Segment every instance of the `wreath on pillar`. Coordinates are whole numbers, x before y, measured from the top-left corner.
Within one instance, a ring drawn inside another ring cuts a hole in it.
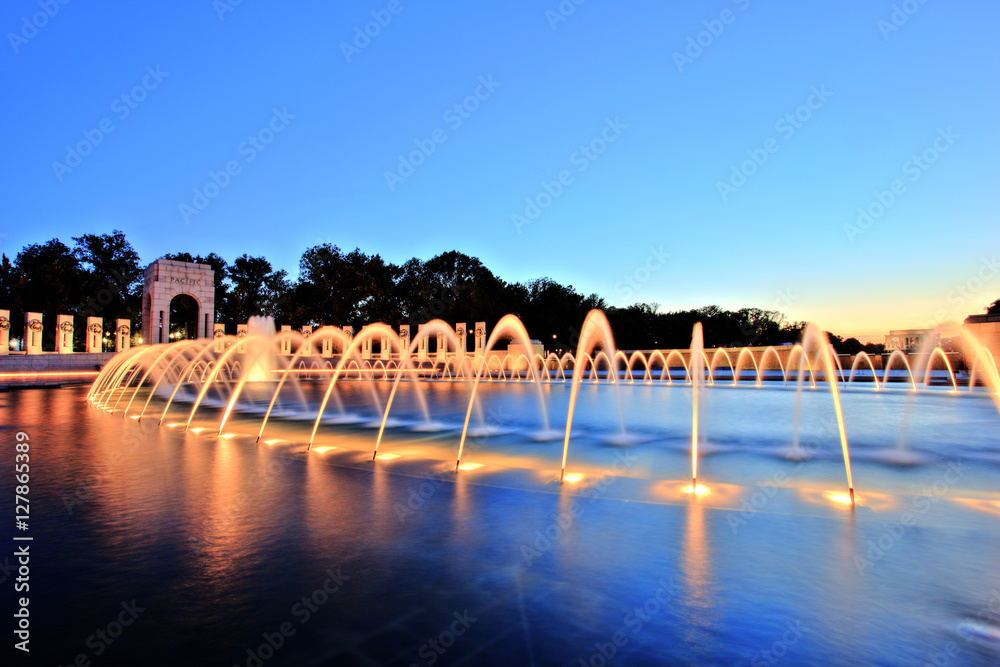
[[[237,331],[237,336],[238,338],[242,338],[246,337],[248,331],[241,329]]]
[[[103,333],[103,325],[98,323],[93,323],[88,327],[90,332],[99,335]]]
[[[223,338],[225,334],[224,335],[224,330],[220,329],[216,329],[213,334],[214,338]]]
[[[69,334],[73,333],[74,329],[73,323],[69,321],[65,321],[60,324],[60,330],[65,333]]]
[[[405,339],[409,337],[409,331],[406,329],[401,329],[400,333],[399,335],[401,339]]]
[[[118,328],[117,332],[122,335],[126,335],[126,336],[130,334],[130,329],[128,325],[122,325]]]
[[[0,316],[0,331],[4,331],[9,330],[10,326],[9,318]]]
[[[465,335],[465,329],[462,327],[458,327],[456,330],[456,335],[460,337]]]
[[[480,337],[484,336],[485,332],[483,328],[476,328],[475,331],[475,336]]]
[[[28,323],[28,329],[35,332],[41,332],[43,328],[41,320],[37,319],[31,319]]]

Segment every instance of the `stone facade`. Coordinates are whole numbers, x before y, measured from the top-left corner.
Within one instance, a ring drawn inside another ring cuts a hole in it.
[[[143,341],[149,344],[168,343],[170,328],[170,305],[172,300],[179,295],[185,294],[193,298],[198,307],[197,324],[196,329],[198,338],[210,338],[214,332],[214,272],[208,265],[162,259],[158,259],[146,268],[142,299],[143,309]]]
[[[931,330],[927,329],[916,329],[914,330],[891,330],[885,337],[885,352],[890,353],[896,350],[901,350],[905,352],[912,352],[918,350],[924,343]],[[935,344],[940,343],[940,336],[936,337]]]
[[[1000,361],[1000,315],[972,315],[965,319],[964,324],[991,353],[996,361]]]

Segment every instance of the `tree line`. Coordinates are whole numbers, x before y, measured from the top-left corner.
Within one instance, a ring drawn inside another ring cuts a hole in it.
[[[399,265],[356,248],[348,253],[329,243],[306,248],[299,262],[299,276],[294,280],[264,258],[243,254],[230,262],[214,252],[202,257],[185,252],[167,253],[163,258],[209,265],[215,273],[215,322],[225,324],[229,333],[253,315],[271,315],[277,323],[293,326],[351,325],[357,330],[371,322],[418,325],[438,317],[450,323],[485,321],[490,331],[504,314],[513,313],[523,321],[529,333],[552,351],[575,350],[583,320],[592,308],[605,311],[620,349],[688,348],[694,323],[703,322],[706,347],[735,347],[791,344],[798,341],[805,323],[790,321],[779,311],[748,307],[728,311],[713,305],[691,310],[662,311],[659,303],[638,303],[625,307],[610,306],[598,293],[587,295],[547,277],[512,283],[500,279],[478,259],[456,251],[447,251],[425,261],[415,257]],[[102,316],[106,332],[112,332],[115,318],[129,319],[139,330],[144,266],[123,232],[116,230],[109,234],[88,234],[72,238],[72,248],[58,239],[24,247],[12,262],[5,254],[0,259],[0,308],[11,308],[11,338],[22,336],[25,310],[44,314],[48,336],[45,349],[53,349],[55,315]],[[881,352],[881,347],[831,335],[834,346],[842,352]],[[77,322],[78,348],[82,346],[84,322]]]

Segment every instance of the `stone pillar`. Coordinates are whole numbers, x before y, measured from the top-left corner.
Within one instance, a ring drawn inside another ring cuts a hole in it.
[[[72,315],[57,315],[56,350],[59,354],[67,354],[73,352],[73,336],[74,328]]]
[[[363,360],[370,360],[372,357],[372,338],[369,336],[362,341],[361,355]]]
[[[436,359],[438,362],[442,362],[446,361],[447,355],[447,347],[446,338],[444,333],[438,333],[436,336],[436,342],[437,346],[436,351]]]
[[[292,354],[291,349],[291,337],[287,335],[291,332],[291,325],[281,325],[280,332],[282,336],[279,348],[279,354],[283,356],[289,356]]]
[[[40,313],[25,312],[25,324],[23,348],[28,355],[38,354],[42,353],[43,315]]]
[[[387,336],[382,336],[380,346],[380,358],[383,360],[389,360],[391,357],[391,349],[390,338]]]
[[[405,359],[408,352],[410,341],[410,325],[406,324],[400,326],[400,330],[399,332],[401,349],[400,354],[400,364]]]
[[[103,322],[101,317],[88,317],[87,320],[85,352],[90,353],[96,353],[103,352],[102,346],[103,332]]]
[[[301,353],[301,356],[312,356],[313,354],[312,336],[313,332],[313,326],[309,325],[304,325],[301,331],[303,338]]]
[[[238,353],[241,354],[246,354],[246,349],[245,339],[248,335],[248,324],[238,324],[236,334],[239,346]]]
[[[7,355],[9,352],[9,331],[10,327],[9,314],[9,310],[4,309],[0,309],[0,355]]]
[[[126,319],[116,319],[116,337],[115,352],[121,352],[130,349],[131,324],[130,320]]]
[[[329,334],[324,336],[321,340],[321,357],[328,358],[332,356],[332,348],[334,339],[332,335]]]
[[[466,354],[466,349],[467,333],[465,323],[457,323],[455,326],[456,336],[458,339],[457,357],[460,361]]]
[[[225,334],[225,324],[214,324],[214,348],[216,353],[224,353],[226,346],[226,342],[224,338]]]
[[[486,339],[485,322],[476,322],[476,327],[474,332],[475,350],[474,355],[477,357],[483,357],[484,353]]]
[[[417,357],[420,362],[426,361],[428,357],[428,346],[429,338],[426,336],[420,338],[417,349]],[[418,324],[418,334],[425,328],[425,324]]]

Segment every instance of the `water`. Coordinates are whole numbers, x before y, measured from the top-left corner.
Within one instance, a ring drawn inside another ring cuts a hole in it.
[[[770,388],[704,388],[701,395],[701,456],[699,480],[710,492],[695,499],[681,491],[690,481],[691,388],[621,384],[625,421],[636,440],[629,446],[612,445],[621,428],[615,388],[581,384],[567,469],[584,475],[578,483],[557,484],[563,442],[531,438],[543,426],[535,385],[482,383],[479,388],[486,437],[474,437],[475,413],[463,461],[484,467],[452,473],[470,383],[425,383],[427,408],[444,430],[428,433],[409,430],[425,421],[410,382],[402,384],[380,452],[400,457],[370,462],[378,416],[367,385],[346,381],[338,390],[346,414],[367,418],[354,424],[322,424],[314,451],[306,451],[311,421],[273,418],[264,437],[273,445],[254,444],[261,414],[234,413],[222,439],[214,435],[222,409],[203,403],[189,431],[167,426],[188,416],[181,404],[160,427],[87,406],[85,388],[29,390],[0,394],[5,457],[13,457],[13,433],[21,429],[31,436],[31,572],[32,664],[69,664],[81,653],[96,664],[147,665],[575,665],[646,664],[923,665],[946,657],[949,665],[993,665],[1000,661],[1000,501],[1000,434],[996,409],[989,398],[936,392],[916,394],[906,428],[908,449],[920,455],[914,465],[900,465],[890,454],[897,449],[908,394],[898,391],[844,391],[841,396],[859,504],[854,510],[824,495],[845,490],[839,439],[828,392],[804,390],[799,418],[805,461],[784,458],[792,440],[795,391]],[[570,386],[543,384],[551,428],[563,428]],[[133,602],[142,612],[110,645],[96,638]],[[326,384],[302,382],[307,407],[317,408]],[[8,473],[1,482],[5,516],[12,516],[13,480]],[[392,383],[375,385],[384,402]],[[303,409],[289,393],[286,409]]]

